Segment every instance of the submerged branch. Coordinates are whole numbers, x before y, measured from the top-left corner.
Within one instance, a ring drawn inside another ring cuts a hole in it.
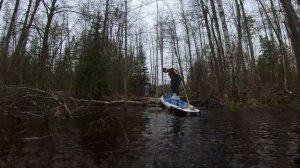
[[[70,97],[70,99],[77,103],[92,103],[94,105],[120,105],[125,103],[125,100],[116,100],[110,101],[96,100],[90,99],[92,100],[80,99],[76,99],[72,97]],[[157,103],[156,99],[152,98],[148,98],[150,99],[143,99],[135,101],[133,100],[128,100],[127,103],[128,105],[145,106],[151,104],[157,104]]]

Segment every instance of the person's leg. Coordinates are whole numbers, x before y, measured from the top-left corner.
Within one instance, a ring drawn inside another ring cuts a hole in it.
[[[146,90],[145,95],[147,98],[149,96],[149,92],[147,88]]]
[[[145,96],[148,97],[149,95],[149,88],[146,84],[145,89]]]
[[[175,93],[176,93],[176,81],[175,80],[171,80],[171,86],[172,94]]]
[[[179,95],[179,88],[181,81],[179,78],[176,83],[176,93],[178,97]]]

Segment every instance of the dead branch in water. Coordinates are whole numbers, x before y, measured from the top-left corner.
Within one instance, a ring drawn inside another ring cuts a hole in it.
[[[69,115],[67,116],[72,118],[72,114],[71,112],[64,101],[61,99],[59,99],[57,95],[56,95],[51,91],[48,92],[40,89],[37,89],[25,87],[17,87],[18,90],[23,90],[21,89],[28,90],[34,92],[39,92],[47,95],[51,97],[48,97],[36,96],[36,98],[47,98],[47,99],[51,98],[56,101],[59,105],[63,107],[68,114]],[[36,95],[29,95],[34,97]]]
[[[7,111],[5,111],[1,109],[0,110],[2,112],[1,115],[10,117],[16,119],[19,124],[20,122],[25,118],[14,115]]]
[[[71,118],[72,114],[63,97],[59,97],[51,91],[47,91],[35,88],[23,87],[7,86],[1,83],[0,88],[1,95],[0,96],[0,112],[2,112],[2,115],[6,115],[19,120],[28,119],[23,117],[24,114],[31,117],[44,118],[47,122],[49,115],[49,113],[54,111],[56,113],[59,106],[59,109],[61,116],[66,116],[66,118]],[[42,113],[37,114],[31,112],[35,112],[37,111]]]

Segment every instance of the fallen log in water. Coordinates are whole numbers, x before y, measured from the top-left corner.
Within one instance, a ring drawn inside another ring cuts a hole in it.
[[[76,99],[72,97],[70,97],[71,99],[72,100],[78,104],[79,103],[86,103],[94,105],[120,105],[125,103],[125,100],[116,100],[108,101],[100,100],[96,100],[90,99],[92,100],[80,99]],[[145,106],[151,104],[156,104],[159,102],[154,100],[156,100],[156,98],[146,98],[148,99],[132,100],[128,100],[127,103],[129,105],[135,105],[139,106],[140,105]]]
[[[112,105],[112,106],[125,104],[125,100],[94,100],[78,99],[74,98],[69,94],[64,95],[64,92],[56,92],[49,90],[46,91],[36,88],[9,86],[2,84],[0,87],[0,92],[2,93],[0,96],[0,115],[5,115],[10,117],[15,118],[19,121],[32,118],[44,118],[47,122],[49,117],[60,117],[68,119],[73,117],[73,113],[87,109],[92,106],[103,105]],[[136,96],[134,100],[128,100],[127,103],[130,106],[142,106],[157,105],[159,101],[159,98],[144,97],[136,98]]]

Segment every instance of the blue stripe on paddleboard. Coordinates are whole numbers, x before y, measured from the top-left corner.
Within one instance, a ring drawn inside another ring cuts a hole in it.
[[[164,100],[169,103],[180,107],[181,108],[188,108],[189,107],[188,103],[182,100],[175,99],[171,98],[172,97],[168,94],[166,95],[164,95]]]

